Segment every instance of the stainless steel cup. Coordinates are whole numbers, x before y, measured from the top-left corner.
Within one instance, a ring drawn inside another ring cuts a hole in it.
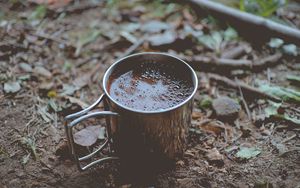
[[[128,56],[117,61],[105,72],[102,85],[104,92],[96,102],[89,107],[79,112],[65,116],[65,127],[71,153],[74,157],[80,171],[85,170],[95,165],[111,159],[120,159],[121,163],[129,167],[133,164],[136,166],[143,166],[143,164],[147,164],[151,166],[159,161],[174,161],[182,155],[185,149],[186,143],[186,139],[188,132],[188,127],[191,122],[191,117],[193,102],[193,97],[197,89],[198,82],[197,77],[193,69],[185,62],[174,56],[163,53],[148,52],[144,53],[140,53]],[[168,62],[178,70],[189,77],[194,88],[192,93],[184,101],[177,105],[170,108],[156,111],[144,111],[130,108],[121,104],[111,97],[108,91],[108,82],[111,75],[114,71],[143,62],[149,62],[153,63]],[[106,118],[106,123],[107,137],[104,143],[96,150],[86,156],[80,157],[76,154],[72,128],[82,121],[91,118],[100,118]],[[102,151],[105,147],[109,147],[109,156],[94,161],[85,166],[82,166],[82,161],[90,160],[93,156]],[[105,111],[89,112],[95,109],[103,101]]]

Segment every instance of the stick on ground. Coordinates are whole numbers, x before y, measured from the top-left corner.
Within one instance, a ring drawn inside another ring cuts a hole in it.
[[[250,93],[257,96],[262,98],[271,100],[275,102],[281,102],[281,99],[278,98],[274,96],[262,92],[256,88],[255,88],[244,83],[239,81],[233,81],[226,77],[215,74],[210,73],[209,75],[209,79],[226,85],[236,89],[239,89],[239,86],[243,92],[244,93]]]
[[[265,18],[248,13],[237,10],[212,1],[206,0],[188,0],[200,8],[208,10],[212,14],[223,20],[227,20],[225,21],[236,25],[238,24],[240,29],[244,29],[248,30],[248,33],[256,37],[257,41],[258,40],[265,35],[269,37],[276,37],[284,39],[288,42],[300,45],[300,30],[280,24]]]
[[[194,69],[199,71],[203,71],[203,69],[221,69],[219,70],[229,69],[233,70],[236,69],[247,70],[257,72],[259,72],[268,67],[276,65],[279,61],[281,59],[282,55],[281,53],[276,53],[269,56],[261,58],[261,59],[254,62],[254,61],[242,59],[228,59],[212,57],[203,56],[183,57],[182,58],[189,62]]]

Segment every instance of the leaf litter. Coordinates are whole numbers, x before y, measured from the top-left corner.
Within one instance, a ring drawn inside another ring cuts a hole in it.
[[[43,176],[54,186],[67,186],[83,185],[77,182],[85,178],[76,171],[74,163],[68,158],[56,159],[52,152],[59,146],[55,145],[64,141],[63,116],[88,106],[99,95],[101,80],[94,75],[101,75],[114,59],[126,53],[127,47],[134,45],[147,34],[146,39],[156,36],[156,44],[148,40],[144,40],[128,53],[158,50],[180,56],[193,57],[200,54],[210,57],[217,57],[246,43],[248,48],[229,58],[256,61],[273,53],[282,52],[286,43],[274,40],[272,45],[266,43],[260,50],[246,41],[231,27],[218,27],[216,19],[198,17],[190,7],[159,1],[143,3],[130,3],[118,10],[119,4],[108,10],[104,1],[100,2],[97,8],[90,9],[76,8],[80,12],[63,11],[74,7],[78,3],[89,3],[90,1],[73,1],[57,9],[51,9],[47,1],[41,5],[45,8],[25,3],[27,9],[26,14],[20,14],[21,19],[32,16],[31,20],[20,24],[16,21],[10,20],[4,16],[4,22],[0,22],[7,33],[0,32],[0,36],[4,36],[4,43],[9,42],[13,44],[24,43],[27,55],[15,49],[10,55],[10,63],[0,63],[1,74],[5,75],[5,79],[1,80],[3,93],[5,93],[4,84],[11,80],[18,80],[23,90],[12,96],[0,94],[0,100],[4,99],[3,115],[18,105],[26,103],[28,96],[41,99],[33,103],[36,116],[40,121],[29,125],[33,131],[40,126],[52,124],[58,137],[53,141],[54,137],[49,130],[38,131],[35,146],[39,156],[53,166],[51,172],[32,166],[33,151],[24,144],[24,152],[14,153],[10,148],[14,148],[10,141],[6,142],[5,147],[11,156],[16,155],[30,174],[32,168],[38,172],[37,178],[26,174],[24,178],[31,182],[45,183],[38,178]],[[193,121],[188,140],[188,152],[182,160],[181,165],[170,173],[164,174],[157,178],[158,187],[193,185],[197,187],[230,187],[244,182],[244,187],[254,185],[257,178],[268,176],[273,185],[280,182],[283,187],[294,180],[289,175],[282,179],[277,170],[286,171],[292,175],[297,166],[289,167],[297,154],[290,146],[299,144],[297,136],[286,142],[277,141],[273,143],[275,138],[285,138],[286,131],[297,132],[297,128],[288,126],[290,122],[286,117],[298,120],[297,105],[293,104],[297,93],[290,91],[287,83],[278,78],[286,78],[287,73],[297,76],[297,72],[288,67],[296,67],[294,47],[290,46],[280,65],[273,65],[256,73],[246,70],[221,71],[217,73],[241,80],[250,85],[260,78],[267,80],[269,87],[259,91],[281,97],[284,102],[272,105],[261,95],[257,96],[249,93],[241,88],[252,116],[270,114],[266,120],[249,122],[242,107],[236,119],[232,122],[225,122],[218,120],[212,110],[212,101],[220,96],[227,96],[233,99],[239,98],[239,90],[226,87],[207,80],[204,85],[200,84],[197,95],[206,96],[208,100],[198,100],[194,105]],[[79,145],[92,145],[106,138],[106,129],[98,126],[97,131],[89,131],[88,127],[77,133]],[[115,187],[115,181],[99,173],[95,185],[103,187]],[[23,122],[14,123],[13,118],[20,119],[17,112],[10,120],[11,114],[2,118],[12,127],[11,132],[3,131],[9,136]],[[268,161],[274,161],[283,152],[282,161],[267,168]],[[55,177],[62,177],[58,171],[71,179],[64,185]],[[90,75],[96,64],[103,64],[98,70],[99,74]],[[205,77],[206,68],[201,66],[201,73],[197,72],[199,77]],[[13,178],[6,175],[3,179],[8,184]],[[285,121],[277,121],[277,115],[283,116]],[[247,160],[243,163],[234,163],[247,158],[256,160]],[[85,185],[92,186],[94,177]],[[110,170],[116,169],[110,166],[107,176],[111,177]],[[31,113],[30,108],[23,108],[24,112]],[[25,79],[20,79],[25,74],[30,75]],[[298,78],[291,78],[294,83]],[[72,44],[72,48],[64,44]],[[272,76],[272,72],[280,76]],[[69,152],[65,147],[63,152]],[[274,148],[277,151],[270,154]],[[49,34],[37,36],[41,33]],[[273,92],[272,87],[277,88]],[[222,165],[214,162],[219,161]]]

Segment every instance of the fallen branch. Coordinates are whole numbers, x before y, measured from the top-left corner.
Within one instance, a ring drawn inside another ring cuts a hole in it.
[[[237,10],[212,1],[204,0],[188,0],[200,8],[208,10],[213,15],[234,25],[238,25],[237,29],[242,29],[246,31],[251,35],[257,37],[257,40],[259,40],[263,37],[267,36],[268,37],[276,37],[281,38],[288,42],[300,45],[300,30],[280,24],[265,18],[261,17],[248,13]]]
[[[222,70],[226,69],[226,70],[230,69],[231,70],[236,69],[247,70],[251,71],[258,72],[266,68],[277,64],[282,56],[282,54],[281,53],[278,53],[265,57],[260,60],[253,62],[255,61],[241,59],[237,60],[233,59],[228,59],[212,57],[203,56],[183,57],[188,63],[189,61],[191,65],[195,70],[202,71],[204,70],[202,69],[217,69]]]
[[[234,59],[238,57],[242,54],[246,52],[246,48],[250,48],[248,46],[244,45],[239,45],[226,51],[222,53],[221,58],[228,59]]]
[[[233,81],[226,77],[215,74],[211,74],[210,72],[209,77],[209,79],[226,85],[233,88],[237,89],[242,88],[240,89],[244,92],[242,93],[249,93],[262,98],[271,100],[275,102],[281,102],[281,99],[278,98],[274,96],[262,92],[256,88],[255,88],[244,83],[239,81]]]

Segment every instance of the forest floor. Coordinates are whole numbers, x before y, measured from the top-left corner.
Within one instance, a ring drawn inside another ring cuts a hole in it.
[[[283,187],[300,188],[300,97],[299,93],[300,69],[299,49],[275,39],[271,42],[260,39],[260,36],[246,37],[239,33],[239,28],[232,28],[225,23],[203,13],[198,14],[187,4],[163,3],[159,0],[142,2],[126,1],[121,3],[96,1],[60,1],[67,3],[43,6],[33,3],[17,1],[9,3],[0,2],[0,121],[0,187],[14,188],[21,187],[246,187]],[[187,149],[182,159],[178,161],[173,169],[156,175],[153,181],[143,185],[119,181],[118,163],[112,162],[84,172],[79,172],[67,149],[63,120],[64,116],[86,107],[94,102],[102,93],[101,82],[104,72],[114,61],[132,52],[158,51],[177,55],[193,65],[199,78],[199,84],[195,99]],[[281,17],[295,27],[300,27],[300,5],[290,7],[292,11],[284,10],[280,11]],[[240,109],[233,113],[225,114],[230,120],[217,114],[215,106],[217,102],[224,103],[223,95],[230,98],[230,104]],[[258,93],[228,86],[224,77],[231,79],[236,84],[241,81],[252,87],[260,89]],[[218,65],[210,62],[222,59],[231,63],[249,62],[254,66],[242,67]],[[283,98],[283,102],[276,103],[266,99],[261,93]],[[266,66],[251,69],[259,62],[267,62]],[[210,59],[203,65],[204,58]],[[272,60],[265,61],[266,57]]]

